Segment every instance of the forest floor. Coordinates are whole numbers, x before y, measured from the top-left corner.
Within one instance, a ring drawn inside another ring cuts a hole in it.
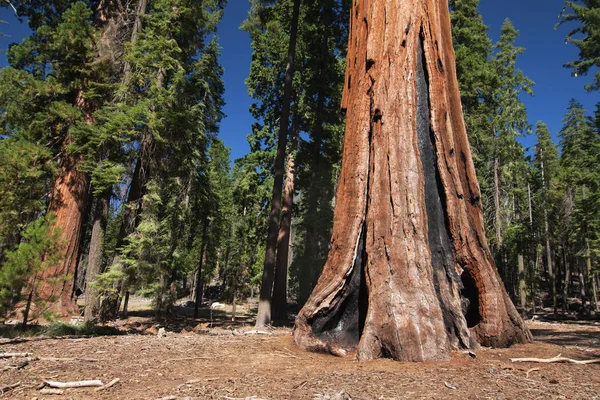
[[[532,320],[528,322],[536,342],[507,349],[483,349],[476,352],[476,359],[464,352],[455,352],[449,361],[420,363],[402,363],[385,360],[357,362],[353,353],[343,358],[303,352],[295,346],[289,328],[282,328],[261,332],[252,331],[250,315],[243,315],[233,326],[227,311],[215,311],[211,321],[208,309],[203,309],[203,319],[197,320],[187,317],[160,325],[142,311],[135,311],[130,318],[112,323],[115,332],[121,331],[122,335],[90,337],[36,337],[28,339],[0,339],[0,353],[31,353],[28,358],[0,359],[0,389],[4,388],[4,398],[11,399],[264,399],[499,399],[600,399],[600,365],[513,363],[509,358],[520,357],[550,358],[558,355],[581,360],[600,358],[600,323],[592,321],[545,322]],[[116,378],[120,381],[113,386],[96,392],[93,388],[66,389],[61,396],[42,395],[43,380],[72,381],[99,379],[105,384]],[[238,306],[238,312],[245,313],[245,309]]]

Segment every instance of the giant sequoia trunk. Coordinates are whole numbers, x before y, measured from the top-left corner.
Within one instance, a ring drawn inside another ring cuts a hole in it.
[[[398,360],[417,361],[447,358],[451,349],[475,347],[479,343],[486,346],[503,346],[531,341],[531,336],[507,294],[496,270],[484,235],[479,186],[476,177],[463,119],[456,75],[447,0],[353,0],[343,107],[348,111],[342,170],[339,181],[330,253],[321,277],[310,298],[298,316],[294,333],[295,342],[304,349],[338,354],[339,348],[356,348],[358,359],[388,357]]]
[[[78,165],[81,161],[79,157],[65,154],[62,162],[60,174],[54,185],[51,201],[47,211],[54,213],[57,219],[52,229],[60,229],[60,238],[62,245],[61,261],[54,265],[48,265],[39,275],[39,287],[35,289],[37,299],[42,300],[51,311],[59,315],[79,314],[78,308],[73,298],[74,282],[73,277],[76,270],[90,181],[89,175],[78,170]],[[71,142],[70,137],[67,137],[65,147]]]

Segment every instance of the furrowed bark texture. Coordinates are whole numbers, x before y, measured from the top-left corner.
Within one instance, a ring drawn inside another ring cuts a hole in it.
[[[48,303],[54,303],[49,310],[59,314],[71,314],[79,312],[72,296],[73,290],[73,277],[77,264],[86,202],[90,179],[86,173],[78,171],[76,165],[80,162],[75,157],[67,156],[61,168],[61,173],[55,184],[51,201],[48,210],[56,215],[56,222],[53,229],[60,229],[60,239],[64,246],[61,261],[56,265],[47,266],[41,273],[41,284],[37,291],[38,297]]]
[[[97,202],[93,220],[88,261],[85,280],[87,284],[86,289],[86,301],[84,315],[86,323],[94,320],[98,315],[100,307],[99,291],[92,286],[98,275],[103,272],[103,264],[102,262],[106,229],[112,190],[108,190],[100,195]]]
[[[338,186],[331,249],[321,277],[310,298],[298,316],[294,333],[295,343],[307,350],[338,354],[338,348],[356,348],[358,359],[390,358],[409,361],[445,359],[451,349],[476,347],[477,343],[487,346],[503,346],[530,341],[531,336],[505,290],[495,267],[484,235],[479,186],[476,177],[463,119],[456,75],[448,9],[446,0],[353,0],[343,107],[348,111],[342,170]]]
[[[61,261],[55,265],[47,265],[39,276],[40,285],[35,289],[38,299],[46,303],[45,308],[58,315],[80,314],[73,296],[74,277],[77,266],[82,233],[90,185],[90,178],[87,173],[79,171],[78,167],[82,160],[81,156],[68,154],[67,149],[73,140],[69,134],[64,138],[63,155],[60,174],[54,184],[52,197],[48,207],[48,212],[55,213],[56,221],[52,229],[60,229],[60,240],[63,245],[61,257]],[[79,91],[75,104],[81,109],[87,123],[92,125],[93,121],[91,108],[84,98],[83,91]]]

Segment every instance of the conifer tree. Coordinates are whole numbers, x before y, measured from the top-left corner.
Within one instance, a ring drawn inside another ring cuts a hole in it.
[[[575,255],[584,258],[585,269],[580,272],[582,277],[587,299],[594,302],[597,310],[597,292],[594,263],[597,263],[598,223],[598,195],[599,191],[598,182],[600,175],[598,171],[598,156],[600,149],[600,136],[593,128],[591,122],[585,117],[585,111],[580,103],[573,99],[569,103],[568,111],[563,121],[563,127],[559,133],[561,150],[561,165],[563,169],[563,179],[567,191],[573,200],[573,218],[575,239],[573,244]]]
[[[557,299],[559,286],[557,282],[556,266],[553,266],[553,243],[554,231],[553,216],[556,205],[559,200],[557,189],[557,179],[560,173],[558,161],[558,152],[551,138],[550,133],[546,125],[539,121],[536,126],[537,144],[535,147],[535,158],[534,165],[536,169],[539,182],[535,203],[537,209],[541,210],[541,219],[543,222],[543,230],[539,236],[542,239],[540,244],[544,250],[546,259],[549,286],[548,287],[555,313],[558,306]]]
[[[592,82],[584,86],[589,91],[600,89],[600,70],[597,69],[600,65],[600,2],[597,0],[576,0],[574,1],[566,1],[565,5],[559,15],[560,21],[557,26],[569,22],[578,22],[579,25],[575,28],[568,32],[566,41],[575,44],[579,50],[579,58],[564,65],[565,67],[573,69],[573,76],[587,75],[590,71],[594,71]]]

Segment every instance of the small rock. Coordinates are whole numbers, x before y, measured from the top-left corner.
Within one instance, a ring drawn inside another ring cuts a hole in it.
[[[211,304],[210,307],[212,310],[225,310],[226,306],[224,304],[217,302],[215,302]]]
[[[166,333],[167,334],[165,329],[164,328],[160,328],[157,333],[157,336],[160,338],[166,337]]]

